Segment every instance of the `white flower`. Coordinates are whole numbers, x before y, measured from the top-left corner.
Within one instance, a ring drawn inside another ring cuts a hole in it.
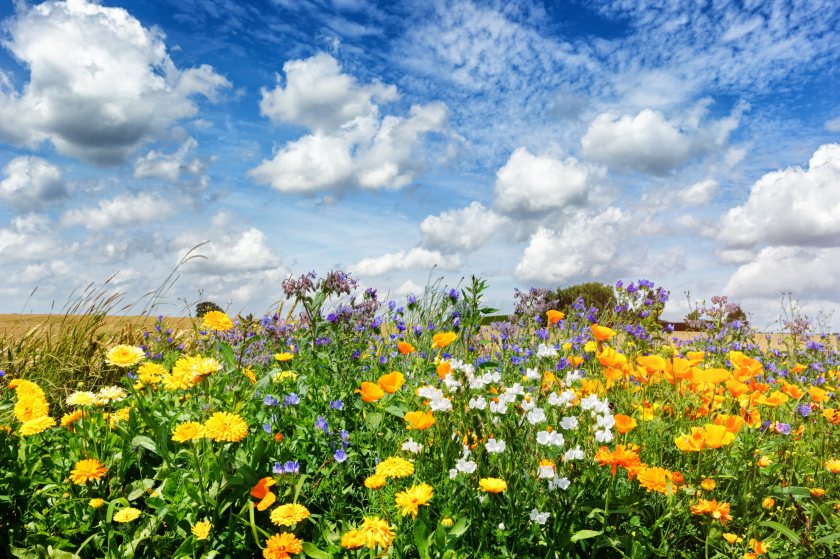
[[[402,444],[401,449],[404,451],[409,452],[415,454],[419,454],[422,450],[422,444],[413,441],[413,438],[410,439]]]
[[[103,387],[97,395],[97,402],[105,404],[111,401],[122,401],[127,395],[124,389],[116,386],[110,386],[108,387]]]
[[[600,400],[596,394],[592,394],[581,400],[580,405],[582,410],[591,410],[600,404]]]
[[[535,425],[542,422],[546,421],[546,415],[543,409],[535,407],[527,415],[527,419],[531,425]]]
[[[533,409],[536,405],[531,399],[523,399],[522,403],[520,405],[523,411],[529,411]]]
[[[430,407],[432,411],[447,411],[452,410],[452,404],[450,399],[446,398],[438,398],[430,401]]]
[[[427,385],[422,387],[417,390],[417,394],[418,396],[432,400],[439,399],[443,397],[443,392],[435,387]]]
[[[549,445],[551,440],[551,433],[543,430],[537,433],[536,439],[539,445]]]
[[[506,394],[511,395],[524,395],[525,393],[524,387],[520,383],[516,382],[506,390]]]
[[[505,529],[505,525],[504,523],[500,523],[498,526],[499,531],[500,530],[504,530]]]
[[[544,525],[547,521],[551,514],[547,512],[541,513],[535,507],[530,513],[529,517],[531,521],[540,525]]]
[[[546,357],[554,357],[558,355],[557,349],[551,346],[546,346],[548,345],[542,343],[538,345],[537,353],[537,357],[541,358]]]
[[[595,432],[595,437],[596,441],[603,443],[607,443],[613,440],[614,437],[611,431],[599,430]]]
[[[529,380],[538,380],[542,377],[541,376],[537,368],[528,368],[525,372],[525,378]]]
[[[485,444],[486,452],[493,453],[501,453],[505,451],[506,447],[506,442],[503,440],[498,440],[498,441],[494,438],[490,438]]]
[[[475,472],[477,468],[476,462],[469,460],[463,459],[459,459],[456,463],[456,470],[462,473],[471,474]]]
[[[553,479],[549,480],[548,485],[548,489],[553,492],[555,489],[559,488],[565,491],[570,485],[570,481],[565,477],[559,478],[555,476]]]
[[[575,369],[575,370],[568,372],[565,377],[565,384],[570,387],[574,382],[582,379],[583,377],[579,370]]]
[[[604,415],[600,415],[596,417],[596,422],[597,426],[603,429],[608,430],[612,428],[615,424],[614,417],[610,414],[606,414]]]
[[[549,465],[544,466],[539,466],[538,471],[538,479],[550,479],[555,476],[555,472],[553,467]]]
[[[451,392],[456,392],[461,385],[461,382],[454,378],[454,376],[450,374],[451,375],[447,375],[443,381],[447,388]]]
[[[484,410],[487,405],[487,400],[483,396],[480,396],[469,399],[468,406],[472,409]]]
[[[499,403],[491,401],[490,404],[490,411],[494,413],[501,414],[505,414],[507,411],[507,404],[501,401],[497,402]]]
[[[578,428],[579,422],[577,417],[571,416],[567,416],[562,418],[560,422],[560,427],[564,430],[573,430]]]
[[[553,392],[548,396],[547,401],[547,403],[552,406],[559,406],[564,404],[558,394],[554,392]]]
[[[453,468],[449,470],[449,478],[452,480],[456,479],[458,474],[458,470]]]
[[[575,448],[567,450],[563,457],[563,461],[583,460],[585,455],[578,444]]]

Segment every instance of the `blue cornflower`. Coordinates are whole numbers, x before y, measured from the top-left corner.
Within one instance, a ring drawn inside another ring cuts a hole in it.
[[[268,434],[271,434],[272,432],[272,428],[271,424],[267,423],[262,426],[264,431]]]
[[[804,417],[808,417],[809,416],[811,412],[811,408],[810,404],[803,402],[799,404],[798,408],[797,408],[799,413]]]
[[[338,463],[342,463],[347,460],[347,455],[344,449],[338,449],[334,454],[334,458]]]
[[[318,415],[315,423],[315,427],[321,430],[325,433],[329,432],[328,422],[322,415]]]
[[[334,400],[330,402],[329,407],[332,409],[340,411],[343,410],[344,405],[342,401],[340,400]]]
[[[277,398],[270,394],[265,396],[263,400],[265,405],[270,406],[276,406],[279,402]]]
[[[300,399],[298,395],[294,393],[289,393],[291,394],[286,395],[284,401],[285,405],[290,406],[299,404],[300,400]]]

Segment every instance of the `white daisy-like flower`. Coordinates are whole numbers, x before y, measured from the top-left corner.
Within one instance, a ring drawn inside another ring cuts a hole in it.
[[[563,457],[563,461],[569,461],[580,460],[584,459],[585,455],[578,444],[575,448],[567,450]]]
[[[535,507],[530,513],[529,517],[531,521],[540,525],[544,525],[547,521],[550,516],[550,512],[539,512]]]
[[[468,405],[471,409],[484,410],[487,406],[487,400],[483,396],[479,396],[469,399]]]
[[[490,438],[485,444],[485,449],[490,453],[501,453],[505,451],[506,447],[506,442],[503,440],[497,440],[494,438]]]
[[[419,454],[422,450],[423,446],[419,443],[410,438],[410,439],[402,444],[401,449],[404,451],[409,452],[415,454]]]
[[[547,358],[556,357],[558,353],[557,349],[552,346],[549,346],[543,343],[538,345],[537,353],[537,357],[542,358]]]
[[[577,417],[571,416],[563,417],[559,424],[562,429],[567,431],[571,430],[575,430],[579,426],[579,422]]]
[[[546,415],[543,409],[536,407],[529,412],[528,411],[527,418],[528,422],[533,425],[546,421]]]

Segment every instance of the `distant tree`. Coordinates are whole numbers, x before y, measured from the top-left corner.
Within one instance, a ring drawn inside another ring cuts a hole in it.
[[[615,295],[611,286],[596,282],[589,282],[578,284],[556,290],[551,298],[555,303],[558,310],[568,311],[577,301],[581,297],[586,308],[595,307],[601,312],[613,308],[616,303]]]
[[[203,318],[204,315],[211,311],[216,311],[223,312],[223,309],[216,304],[210,301],[207,301],[196,304],[196,314],[197,318]]]

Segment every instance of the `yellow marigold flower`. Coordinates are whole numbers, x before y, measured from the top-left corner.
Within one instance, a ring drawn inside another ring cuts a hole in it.
[[[674,485],[671,478],[672,476],[671,472],[661,467],[648,467],[640,470],[638,477],[639,484],[649,492],[657,492],[668,495],[674,493]]]
[[[249,380],[252,384],[256,384],[257,380],[256,376],[251,367],[246,367],[243,371],[243,373]]]
[[[584,345],[584,351],[588,353],[593,353],[597,351],[597,344],[595,341],[589,340]]]
[[[15,390],[18,398],[22,398],[26,396],[38,396],[44,399],[45,395],[40,386],[33,382],[23,379],[14,379],[9,382],[9,387]]]
[[[840,473],[840,459],[830,459],[825,462],[825,466],[828,471],[834,474]]]
[[[186,369],[181,369],[167,374],[162,377],[162,383],[165,389],[173,391],[178,390],[186,390],[195,385],[201,377]]]
[[[392,371],[392,372],[381,376],[377,381],[377,385],[383,390],[389,394],[393,394],[405,383],[405,377],[400,371]]]
[[[442,332],[434,335],[432,339],[433,341],[432,348],[441,348],[441,349],[446,347],[456,340],[458,336],[453,332]]]
[[[131,507],[126,507],[116,512],[113,516],[113,522],[124,523],[130,522],[137,519],[141,515],[141,511],[135,508]]]
[[[167,369],[161,365],[157,363],[147,361],[140,365],[137,371],[137,377],[144,384],[153,386],[160,382],[161,378],[168,373]]]
[[[366,487],[373,490],[377,490],[383,488],[387,481],[387,478],[383,475],[376,474],[366,478],[364,481],[365,488]]]
[[[33,393],[29,393],[19,397],[14,407],[14,414],[17,420],[21,422],[26,422],[49,414],[49,405],[44,397]]]
[[[126,407],[118,410],[113,413],[109,414],[102,414],[109,419],[109,425],[111,429],[114,429],[119,422],[128,420],[130,416],[131,409],[130,407]]]
[[[274,357],[276,361],[280,362],[284,362],[291,361],[294,357],[293,353],[287,352],[282,352],[280,353],[276,353]]]
[[[112,386],[108,387],[103,387],[96,396],[96,405],[104,405],[114,401],[122,401],[127,395],[124,389],[116,386]]]
[[[100,498],[92,498],[89,502],[89,506],[94,509],[95,509],[99,508],[105,504],[105,500]]]
[[[701,482],[700,486],[703,490],[707,491],[711,491],[715,489],[716,485],[716,481],[715,480],[710,478],[706,478]]]
[[[346,549],[351,549],[351,550],[360,548],[366,545],[367,541],[366,535],[360,530],[351,530],[343,535],[341,539],[341,546]]]
[[[206,520],[195,523],[191,528],[191,533],[195,536],[197,540],[204,540],[208,539],[212,524]]]
[[[215,412],[205,423],[204,428],[205,436],[210,439],[217,442],[238,442],[244,439],[248,433],[248,425],[239,415],[226,412]]]
[[[499,493],[503,492],[507,490],[507,485],[505,481],[501,479],[495,478],[483,478],[479,480],[479,486],[481,490],[486,493]]]
[[[73,424],[78,421],[84,417],[84,410],[76,410],[76,411],[69,413],[64,414],[60,420],[60,424],[62,427],[66,427],[72,430],[73,428]]]
[[[145,357],[144,351],[139,347],[128,345],[117,345],[109,350],[106,354],[106,363],[120,367],[130,367],[142,361]]]
[[[404,417],[408,429],[424,430],[434,425],[436,421],[431,411],[413,411],[405,414]]]
[[[388,549],[395,537],[395,533],[392,527],[384,520],[377,517],[366,517],[359,531],[365,536],[366,542],[366,546],[371,549],[378,545],[384,551]]]
[[[427,505],[433,496],[433,488],[425,482],[400,492],[395,495],[395,503],[403,517],[410,514],[415,519],[418,512],[419,506]]]
[[[232,320],[226,313],[219,311],[208,311],[203,317],[201,328],[203,329],[214,330],[223,332],[232,329],[234,325]]]
[[[266,542],[266,546],[263,550],[263,555],[264,559],[287,559],[292,555],[297,554],[302,552],[302,542],[292,533],[285,532],[271,536]]]
[[[441,520],[440,524],[446,528],[449,528],[453,526],[454,522],[452,518],[448,517],[446,517]]]
[[[776,500],[771,497],[766,497],[762,502],[762,507],[767,510],[768,510],[772,509],[775,505],[775,501]]]
[[[817,498],[824,496],[826,492],[826,490],[822,488],[813,488],[809,490],[812,497]]]
[[[735,543],[739,543],[744,540],[736,534],[732,533],[723,533],[722,536],[730,545],[734,545]]]
[[[91,406],[96,404],[97,398],[95,393],[88,391],[76,391],[69,396],[66,400],[67,405],[74,406]]]
[[[191,421],[178,424],[173,431],[172,440],[176,442],[184,442],[196,440],[204,438],[204,427],[198,422]]]
[[[275,525],[282,526],[292,526],[310,517],[310,512],[305,506],[294,503],[277,506],[270,514],[270,519]]]
[[[730,514],[730,503],[724,502],[719,503],[715,500],[708,501],[702,498],[696,505],[692,505],[690,509],[692,514],[699,515],[707,515],[724,525],[733,518]]]
[[[52,417],[46,416],[42,416],[30,420],[23,423],[19,429],[18,434],[21,436],[28,436],[38,434],[54,426],[56,422]]]
[[[83,485],[90,481],[97,481],[106,475],[107,471],[107,467],[96,459],[85,459],[76,463],[74,468],[70,473],[69,478],[75,485]]]
[[[399,457],[390,457],[377,464],[375,473],[386,478],[402,478],[407,477],[413,474],[415,469],[413,463]]]

